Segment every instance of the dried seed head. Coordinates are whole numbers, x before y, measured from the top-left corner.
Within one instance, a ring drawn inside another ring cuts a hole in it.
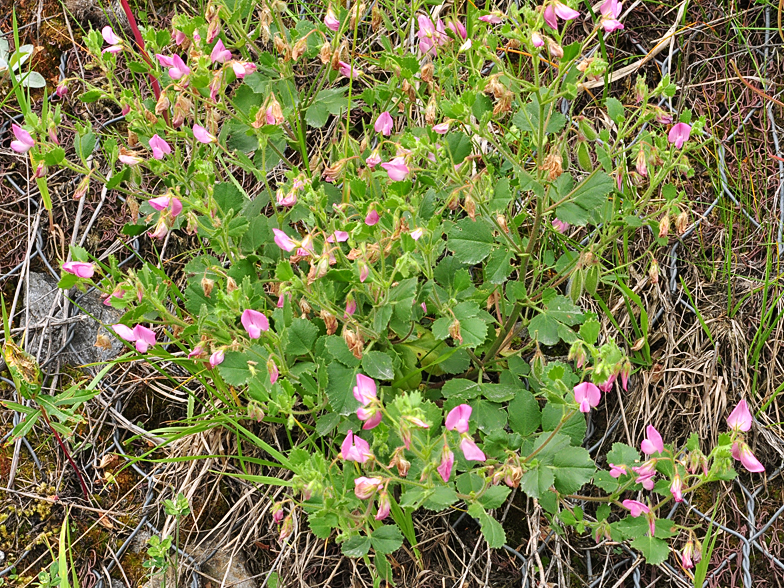
[[[455,319],[451,324],[448,330],[450,336],[461,344],[462,344],[463,340],[461,333],[461,325],[459,320]]]
[[[292,53],[291,55],[292,59],[296,62],[299,58],[305,51],[307,48],[307,37],[303,37],[297,41],[294,45],[292,49]]]
[[[429,83],[433,82],[434,69],[434,65],[431,61],[423,65],[420,71],[420,76],[423,81]],[[431,122],[427,124],[432,124]]]
[[[556,148],[547,155],[542,165],[541,169],[548,172],[548,176],[551,181],[556,179],[563,173],[562,162],[562,157],[559,150]]]
[[[502,214],[497,214],[496,219],[497,223],[504,233],[509,234],[509,230],[505,216]]]
[[[665,213],[661,219],[659,223],[659,232],[658,234],[659,238],[665,238],[668,236],[670,225],[670,218],[668,213]]]
[[[201,280],[201,285],[203,289],[204,295],[208,298],[210,297],[215,284],[214,280],[212,280],[204,276]]]
[[[227,292],[230,293],[238,289],[238,286],[236,282],[232,277],[228,277],[227,280]]]
[[[338,327],[338,322],[336,317],[332,314],[326,310],[320,310],[320,316],[325,323],[327,335],[333,335],[337,331]]]
[[[169,110],[170,106],[170,101],[165,93],[162,93],[157,101],[154,109],[156,114],[161,115]]]
[[[319,54],[319,58],[322,64],[328,64],[331,60],[332,54],[332,50],[331,46],[329,42],[325,42],[321,47]]]
[[[678,214],[675,220],[675,227],[678,234],[680,235],[684,234],[687,229],[689,225],[689,215],[687,211],[683,211]]]
[[[657,284],[659,279],[659,265],[657,261],[653,259],[650,266],[649,271],[649,276],[650,280],[653,284]]]
[[[470,194],[466,194],[463,206],[466,212],[473,222],[476,220],[476,204],[474,200]]]
[[[425,119],[426,124],[431,125],[434,123],[438,112],[435,96],[431,96],[427,106],[424,113]]]
[[[371,11],[371,29],[375,32],[377,32],[383,22],[383,16],[381,11],[377,3],[374,4]]]

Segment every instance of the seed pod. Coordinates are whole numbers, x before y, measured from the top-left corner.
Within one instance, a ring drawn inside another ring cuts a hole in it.
[[[572,273],[571,279],[569,285],[569,295],[572,301],[576,304],[582,295],[584,278],[582,270],[578,269]]]
[[[588,146],[585,141],[579,141],[576,148],[577,154],[577,160],[578,164],[584,171],[588,172],[593,170],[593,164]]]
[[[598,265],[593,265],[588,268],[585,275],[584,286],[585,290],[591,294],[591,295],[595,295],[598,287],[600,273]]]

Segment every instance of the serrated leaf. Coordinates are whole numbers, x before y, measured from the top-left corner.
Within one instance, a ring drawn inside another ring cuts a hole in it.
[[[326,413],[317,419],[316,426],[316,432],[319,437],[324,437],[334,429],[336,428],[340,421],[340,416],[335,413]]]
[[[569,438],[573,446],[581,446],[587,429],[584,413],[576,412],[564,422],[560,429],[560,433]],[[542,429],[545,431],[553,431],[559,424],[564,415],[569,409],[563,405],[558,405],[548,402],[545,406],[542,412]]]
[[[312,103],[305,112],[305,120],[307,124],[313,127],[320,128],[325,125],[330,115],[338,116],[346,108],[348,101],[345,95],[346,87],[341,88],[325,89],[320,91],[316,96]]]
[[[384,525],[374,530],[370,537],[370,541],[374,550],[379,553],[389,554],[392,553],[401,547],[403,542],[403,537],[398,527],[394,525]]]
[[[493,251],[490,255],[485,266],[485,276],[487,281],[493,284],[501,284],[505,282],[512,271],[511,260],[513,256],[506,248],[500,248]]]
[[[594,474],[593,480],[593,484],[600,488],[606,492],[611,493],[615,491],[620,486],[616,479],[612,477],[608,471],[600,470]]]
[[[472,145],[470,138],[462,132],[451,132],[446,137],[446,143],[447,151],[454,165],[459,164],[471,153]]]
[[[310,529],[319,539],[328,539],[330,536],[333,528],[337,527],[339,523],[336,513],[319,511],[319,512],[309,514],[308,519]]]
[[[366,536],[352,536],[341,545],[341,552],[348,557],[357,558],[366,555],[369,551],[371,544],[371,539]]]
[[[383,352],[375,351],[368,351],[364,353],[361,363],[363,368],[368,376],[375,379],[384,380],[390,380],[394,379],[394,369],[392,359],[389,355]]]
[[[490,510],[499,508],[503,505],[512,489],[505,485],[498,485],[496,486],[490,486],[483,495],[478,498],[479,501],[485,509]]]
[[[324,342],[326,350],[333,358],[347,367],[354,368],[360,364],[360,360],[355,357],[348,347],[344,339],[341,337],[334,335],[325,336]]]
[[[603,171],[598,171],[589,176],[579,184],[568,196],[569,200],[556,209],[556,218],[573,225],[586,226],[596,213],[604,204],[614,185],[614,180]]]
[[[448,247],[460,262],[472,265],[480,262],[486,258],[492,250],[494,245],[493,226],[488,222],[482,219],[473,221],[469,218],[464,218],[457,222],[455,226],[449,231]]]
[[[586,483],[592,478],[596,469],[594,463],[587,450],[581,447],[571,447],[566,451],[556,453],[553,457],[552,467],[555,478],[555,487],[563,494],[570,494],[578,491]]]
[[[631,542],[632,547],[639,550],[645,558],[646,562],[650,565],[658,565],[667,560],[670,551],[668,543],[664,540],[648,536],[639,537]]]
[[[471,419],[475,421],[479,430],[488,431],[503,429],[506,425],[507,421],[507,414],[500,404],[492,403],[481,398],[470,403],[473,409]]]
[[[462,400],[470,400],[477,397],[481,394],[481,384],[465,379],[455,378],[447,381],[441,390],[445,398],[456,397]]]
[[[592,345],[597,343],[600,330],[600,323],[594,319],[589,319],[582,324],[579,331],[581,338],[586,342]]]
[[[479,318],[471,318],[460,321],[460,333],[462,337],[462,341],[461,345],[471,348],[477,347],[483,343],[487,335],[487,325],[483,319]]]
[[[347,415],[353,412],[360,406],[353,395],[353,388],[356,383],[357,368],[350,368],[336,361],[331,363],[327,367],[328,381],[327,388],[327,396],[334,411],[342,415]]]
[[[530,391],[526,390],[519,390],[516,394],[514,400],[511,401],[508,407],[509,423],[512,430],[524,437],[531,435],[538,429],[541,423],[541,413],[538,402]]]
[[[221,376],[226,383],[232,386],[240,386],[246,384],[251,374],[248,364],[248,360],[251,359],[247,353],[229,351],[225,353],[224,361],[218,366],[218,370]]]
[[[430,510],[437,511],[441,511],[445,509],[456,502],[459,498],[455,490],[449,486],[437,486],[433,491],[431,495],[427,497],[423,504],[424,507]]]
[[[479,521],[482,533],[490,548],[494,549],[503,547],[506,542],[506,538],[504,530],[501,524],[487,513],[485,511],[479,503],[474,503],[469,506],[468,510],[468,514],[474,517]]]
[[[295,318],[286,332],[288,341],[286,347],[286,352],[293,355],[306,355],[311,351],[318,335],[318,328],[307,319],[299,318]]]
[[[626,444],[615,442],[607,455],[607,463],[612,463],[618,465],[632,465],[640,459],[640,454],[635,448]]]

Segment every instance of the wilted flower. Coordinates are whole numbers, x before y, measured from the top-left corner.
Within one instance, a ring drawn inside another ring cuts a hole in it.
[[[271,356],[267,361],[267,368],[270,380],[270,384],[275,384],[279,376],[279,371],[277,365]]]
[[[338,61],[338,69],[341,74],[346,77],[352,79],[356,79],[362,74],[361,70],[343,61]]]
[[[94,275],[95,267],[92,263],[71,261],[63,264],[62,269],[68,273],[75,275],[80,278],[90,279]]]
[[[537,32],[533,32],[531,36],[531,41],[533,46],[537,48],[542,48],[545,44],[545,42],[542,36]]]
[[[344,318],[347,318],[355,313],[357,309],[357,304],[353,297],[351,297],[346,299],[346,306],[344,316]]]
[[[388,494],[386,490],[382,490],[379,495],[378,502],[378,508],[377,513],[374,518],[377,520],[382,520],[386,518],[390,513],[391,507],[391,502]]]
[[[454,462],[454,453],[449,448],[445,440],[444,446],[442,448],[440,464],[437,468],[439,474],[445,483],[449,481]]]
[[[145,160],[136,154],[136,152],[120,147],[119,152],[118,160],[123,163],[127,165],[132,166],[136,165]]]
[[[683,502],[682,490],[683,484],[680,476],[676,471],[671,485],[670,490],[673,496],[674,502]]]
[[[485,15],[479,17],[478,20],[491,24],[499,24],[503,22],[504,16],[500,11],[494,11],[489,14]]]
[[[424,232],[422,228],[418,228],[416,229],[410,233],[411,238],[417,241],[423,236]]]
[[[433,131],[437,133],[442,135],[447,133],[448,132],[450,127],[450,122],[446,121],[433,126]]]

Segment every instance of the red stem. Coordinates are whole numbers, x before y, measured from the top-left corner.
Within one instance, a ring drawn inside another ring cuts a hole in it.
[[[42,409],[41,414],[47,424],[52,432],[70,464],[76,473],[85,499],[89,502],[89,493],[81,472],[68,451],[58,433],[52,426],[45,412]]]
[[[151,68],[153,64],[145,49],[145,45],[133,14],[127,0],[119,0],[127,19],[135,40],[143,58]],[[160,98],[161,92],[160,86],[156,77],[151,72],[149,76],[156,101]],[[164,113],[168,125],[168,113]]]

